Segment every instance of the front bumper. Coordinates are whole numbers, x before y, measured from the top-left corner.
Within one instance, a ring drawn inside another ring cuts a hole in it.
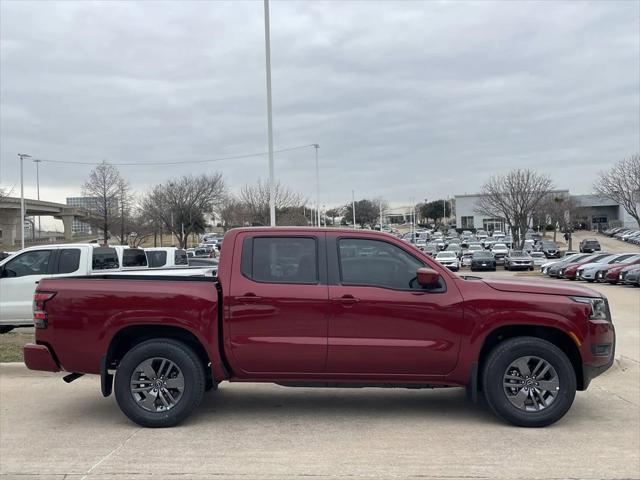
[[[589,340],[582,352],[583,362],[582,366],[583,380],[581,390],[586,390],[592,380],[607,370],[612,366],[615,358],[616,334],[614,325],[609,321],[589,321]]]
[[[24,361],[28,369],[35,370],[57,372],[61,370],[52,353],[47,346],[38,344],[28,343],[23,347]]]

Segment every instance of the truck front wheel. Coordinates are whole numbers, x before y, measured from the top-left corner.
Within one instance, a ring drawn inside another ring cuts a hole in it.
[[[563,417],[572,405],[576,391],[576,376],[571,362],[560,349],[548,341],[534,337],[515,337],[498,344],[489,355],[483,368],[483,391],[488,404],[497,416],[515,425],[527,427],[543,427],[551,424]]]
[[[116,370],[115,393],[118,404],[125,415],[134,422],[144,427],[168,427],[175,426],[189,416],[202,400],[206,382],[203,366],[197,355],[186,344],[170,339],[156,339],[143,342],[131,349],[124,357]]]

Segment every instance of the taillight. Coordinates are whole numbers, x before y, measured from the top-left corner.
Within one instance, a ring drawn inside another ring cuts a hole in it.
[[[47,314],[45,310],[45,303],[49,300],[55,296],[55,292],[46,292],[36,291],[33,298],[33,315],[35,327],[43,329],[47,327]]]

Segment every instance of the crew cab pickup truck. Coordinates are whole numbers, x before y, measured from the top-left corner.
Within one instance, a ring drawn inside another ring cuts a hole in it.
[[[206,389],[216,389],[218,382],[273,382],[284,386],[433,388],[438,387],[464,387],[474,402],[482,392],[492,410],[500,417],[518,426],[544,426],[559,420],[570,408],[577,390],[585,390],[593,378],[610,367],[614,359],[615,333],[606,297],[581,286],[551,286],[544,281],[514,281],[458,276],[408,243],[380,231],[292,228],[245,228],[228,231],[222,250],[218,277],[124,276],[42,279],[34,296],[35,343],[24,346],[25,364],[32,370],[71,372],[64,378],[68,383],[83,374],[100,374],[103,395],[109,396],[113,387],[120,409],[135,423],[150,427],[176,426],[199,405]]]

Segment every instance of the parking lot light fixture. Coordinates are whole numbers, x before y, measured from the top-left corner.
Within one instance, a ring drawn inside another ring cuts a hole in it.
[[[20,181],[21,203],[20,201],[21,209],[20,221],[21,225],[21,249],[25,249],[25,229],[24,224],[26,211],[25,213],[24,190],[23,162],[25,158],[31,158],[31,155],[19,153],[18,155],[20,162]]]
[[[315,151],[315,158],[316,180],[316,222],[317,226],[321,226],[320,215],[319,190],[320,186],[319,177],[319,169],[318,154],[319,144],[313,144]]]

